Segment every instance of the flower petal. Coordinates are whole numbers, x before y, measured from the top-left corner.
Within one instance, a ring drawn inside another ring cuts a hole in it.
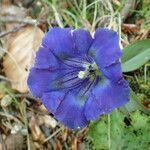
[[[101,72],[102,72],[104,76],[110,80],[115,81],[119,81],[122,77],[123,79],[122,69],[121,68],[121,64],[118,60],[118,62],[114,63],[111,65],[107,67],[103,67],[101,68]]]
[[[69,89],[76,85],[77,85],[81,82],[80,81],[77,75],[78,75],[79,70],[75,68],[71,69],[67,67],[66,68],[62,65],[60,65],[59,68],[53,70],[49,69],[40,69],[33,67],[30,71],[30,72],[27,83],[30,90],[34,96],[40,98],[44,92],[49,92],[58,90]]]
[[[129,98],[129,89],[128,82],[124,80],[122,80],[117,83],[112,82],[108,80],[106,80],[102,83],[101,83],[94,88],[93,89],[91,95],[88,100],[85,106],[85,113],[87,120],[93,119],[97,119],[101,114],[106,114],[110,112],[114,109],[122,106],[126,103],[128,102]]]
[[[49,111],[55,115],[56,119],[57,119],[62,122],[67,126],[73,129],[75,128],[82,127],[86,126],[87,122],[87,121],[84,115],[83,110],[83,106],[80,106],[77,101],[72,101],[73,96],[65,94],[65,92],[59,91],[53,91],[49,93],[44,93],[42,97],[42,101],[44,105],[47,109]]]
[[[40,98],[42,96],[43,92],[49,91],[54,87],[51,87],[51,81],[54,80],[56,75],[55,72],[50,71],[48,70],[44,70],[43,68],[43,70],[35,68],[32,68],[30,71],[30,72],[27,83],[29,88],[33,95],[34,96],[38,98]]]
[[[64,98],[64,94],[65,95],[63,92],[55,91],[51,91],[53,92],[45,93],[44,93],[41,99],[42,99],[42,102],[47,109],[49,111],[54,114],[59,105]]]
[[[75,47],[77,51],[80,55],[83,54],[87,54],[88,50],[91,45],[93,41],[93,40],[89,32],[83,29],[76,29],[78,30],[74,30],[73,35],[74,40],[75,44]]]
[[[81,127],[85,127],[87,125],[88,121],[87,121],[85,116],[84,113],[84,105],[82,104],[80,104],[79,100],[77,100],[75,96],[70,93],[69,93],[61,103],[57,109],[56,113],[54,114],[57,119],[61,122],[62,122],[67,126],[73,129]]]
[[[52,70],[56,69],[58,66],[59,61],[58,61],[54,55],[52,54],[50,50],[44,47],[40,47],[36,54],[35,62],[34,66],[35,68],[44,69],[48,69],[48,68]]]
[[[57,119],[64,124],[70,128],[74,129],[80,127],[85,127],[87,125],[87,121],[85,116],[84,113],[84,105],[78,101],[73,93],[69,92],[58,91],[54,91],[43,95],[42,100],[43,103],[48,110],[53,113],[56,118]]]
[[[116,32],[112,31],[113,30],[103,29],[97,29],[95,34],[94,36],[94,40],[89,51],[89,55],[90,55],[94,58],[96,62],[99,67],[99,68],[108,66],[114,63],[120,58],[122,53],[120,48],[119,45],[119,38]]]
[[[51,50],[55,55],[61,58],[70,56],[74,56],[75,50],[72,34],[71,28],[65,28],[53,27],[55,28],[51,28],[47,33],[43,39],[42,44],[42,46],[47,48]]]

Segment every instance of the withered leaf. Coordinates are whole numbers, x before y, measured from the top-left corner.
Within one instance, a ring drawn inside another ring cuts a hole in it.
[[[21,29],[17,32],[16,33],[9,36],[8,47],[8,51],[5,57],[4,58],[3,67],[4,65],[4,71],[7,77],[11,80],[12,80],[11,84],[13,89],[17,90],[22,93],[24,93],[28,91],[27,82],[27,77],[29,72],[29,68],[30,68],[34,61],[35,53],[38,48],[40,45],[42,38],[44,34],[42,30],[40,28],[31,26],[27,26],[27,27]]]

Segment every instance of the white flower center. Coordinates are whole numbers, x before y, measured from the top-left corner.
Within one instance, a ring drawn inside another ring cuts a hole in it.
[[[83,79],[87,76],[87,71],[86,70],[84,71],[79,71],[78,76],[78,78]]]
[[[85,70],[83,71],[79,71],[78,73],[78,77],[79,79],[83,79],[87,77],[87,76],[91,76],[89,77],[92,78],[96,75],[96,76],[100,76],[101,74],[99,70],[97,65],[95,64],[97,63],[92,63],[94,64],[84,64]]]

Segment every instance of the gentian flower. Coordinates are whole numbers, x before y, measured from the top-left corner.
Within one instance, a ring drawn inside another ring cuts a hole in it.
[[[28,79],[28,85],[31,92],[35,97],[40,98],[42,102],[45,106],[55,117],[57,119],[68,127],[73,129],[86,126],[90,120],[98,119],[100,115],[109,113],[113,110],[117,108],[122,106],[128,102],[129,98],[129,87],[128,82],[123,79],[120,60],[122,54],[121,50],[119,46],[119,39],[117,33],[111,30],[100,28],[96,30],[94,37],[93,38],[87,30],[81,29],[73,30],[69,28],[63,28],[55,27],[50,29],[43,39],[41,46],[38,51],[36,55],[35,63],[30,72]]]

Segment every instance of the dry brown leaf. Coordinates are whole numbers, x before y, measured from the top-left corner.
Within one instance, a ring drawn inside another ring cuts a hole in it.
[[[3,67],[4,65],[4,71],[7,77],[11,80],[12,88],[17,90],[22,93],[24,93],[28,91],[26,80],[27,80],[28,72],[29,69],[34,60],[35,51],[37,50],[40,45],[42,38],[44,34],[42,30],[39,27],[35,26],[27,26],[25,27],[19,30],[19,31],[8,35],[6,39],[5,45],[6,53],[7,53],[5,57],[4,58]],[[6,19],[6,23],[5,22],[6,30],[7,31],[14,30],[14,28],[19,28],[22,23],[20,23],[16,22],[16,18],[22,18],[22,20],[25,18],[29,18],[28,16],[28,12],[25,8],[19,7],[12,5],[9,1],[4,3],[3,4],[0,8],[0,16],[1,16]],[[10,17],[12,21],[14,17],[14,22],[10,21],[7,22],[7,18],[9,20]]]
[[[86,147],[85,143],[78,143],[77,149],[80,150],[85,150],[86,148]]]
[[[3,67],[4,65],[4,71],[7,77],[11,80],[12,80],[11,85],[12,83],[12,88],[17,90],[22,93],[24,93],[28,91],[27,84],[27,78],[29,71],[29,69],[33,63],[34,62],[35,52],[38,48],[39,47],[44,34],[42,30],[40,28],[31,26],[27,26],[27,27],[21,29],[16,33],[9,36],[8,46],[8,50],[7,54],[4,58]]]
[[[77,137],[74,137],[73,141],[72,142],[72,147],[71,145],[72,149],[73,150],[77,150],[77,144],[78,140]]]
[[[42,104],[38,107],[39,109],[39,111],[46,114],[47,113],[48,115],[48,112],[44,105]]]
[[[44,141],[45,138],[43,133],[42,132],[36,119],[34,116],[32,116],[30,121],[29,124],[31,130],[34,140],[39,141]]]
[[[62,136],[63,143],[64,142],[66,141],[69,134],[69,132],[68,128],[64,128]]]
[[[63,149],[62,146],[61,142],[58,140],[57,139],[56,146],[56,150],[62,150]]]
[[[139,33],[140,31],[140,27],[138,25],[134,24],[123,24],[122,27],[123,31],[127,34],[128,33],[133,33],[131,32],[135,33]]]
[[[24,138],[22,134],[18,133],[16,134],[12,134],[8,135],[5,141],[6,147],[7,150],[20,150],[25,149],[26,145],[24,143]]]

